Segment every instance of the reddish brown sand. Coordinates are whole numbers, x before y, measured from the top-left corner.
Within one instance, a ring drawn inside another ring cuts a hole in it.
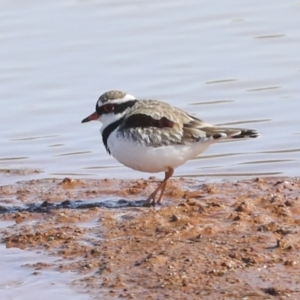
[[[72,283],[76,288],[89,294],[96,299],[251,299],[300,299],[300,179],[274,177],[213,184],[206,184],[190,179],[175,179],[169,181],[163,205],[156,207],[132,207],[72,209],[68,208],[54,209],[44,213],[26,211],[1,214],[1,220],[15,220],[16,225],[0,230],[7,247],[18,247],[24,249],[42,250],[63,258],[50,265],[42,262],[33,266],[37,275],[45,268],[54,268],[59,272],[71,271],[78,274],[78,279]],[[117,204],[118,199],[137,200],[145,199],[158,183],[153,178],[149,180],[126,181],[114,180],[60,180],[54,179],[27,181],[8,186],[0,187],[0,203],[4,206],[19,206],[31,203],[57,203],[67,200],[79,200],[93,202],[108,200]]]

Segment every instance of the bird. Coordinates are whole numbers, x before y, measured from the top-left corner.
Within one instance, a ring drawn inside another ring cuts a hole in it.
[[[138,99],[130,94],[116,90],[106,92],[100,96],[96,103],[96,108],[94,112],[81,121],[84,123],[94,120],[99,120],[102,124],[100,131],[102,135],[102,140],[106,150],[111,155],[122,164],[132,169],[143,172],[153,173],[164,172],[165,176],[164,179],[150,195],[144,203],[149,206],[162,203],[163,195],[169,178],[173,175],[175,168],[183,164],[188,160],[197,156],[206,150],[210,145],[225,139],[256,138],[261,135],[255,130],[240,128],[229,128],[212,125],[200,119],[181,109],[159,100],[144,99]]]

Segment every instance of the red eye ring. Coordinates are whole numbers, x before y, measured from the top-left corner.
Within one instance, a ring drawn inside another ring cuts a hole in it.
[[[105,113],[108,113],[114,110],[114,105],[112,104],[107,104],[103,106],[103,109]]]

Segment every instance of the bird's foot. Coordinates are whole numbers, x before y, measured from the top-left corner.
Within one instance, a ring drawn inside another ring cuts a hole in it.
[[[154,206],[157,204],[160,204],[160,202],[156,202],[155,200],[158,190],[155,190],[154,192],[150,194],[150,195],[145,202],[144,205],[145,206],[147,207]]]
[[[169,167],[167,172],[165,172],[165,178],[159,185],[155,190],[154,192],[150,194],[145,203],[145,206],[155,206],[155,204],[161,204],[162,202],[164,191],[166,187],[167,181],[173,174],[174,170],[173,168]],[[159,191],[160,193],[157,201],[155,200],[158,193]]]

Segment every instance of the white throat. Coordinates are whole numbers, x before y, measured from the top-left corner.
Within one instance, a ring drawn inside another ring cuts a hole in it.
[[[102,126],[100,130],[102,134],[105,128],[116,121],[120,120],[126,114],[127,110],[124,111],[124,112],[116,114],[112,113],[106,114],[101,115],[98,119],[103,125]]]

